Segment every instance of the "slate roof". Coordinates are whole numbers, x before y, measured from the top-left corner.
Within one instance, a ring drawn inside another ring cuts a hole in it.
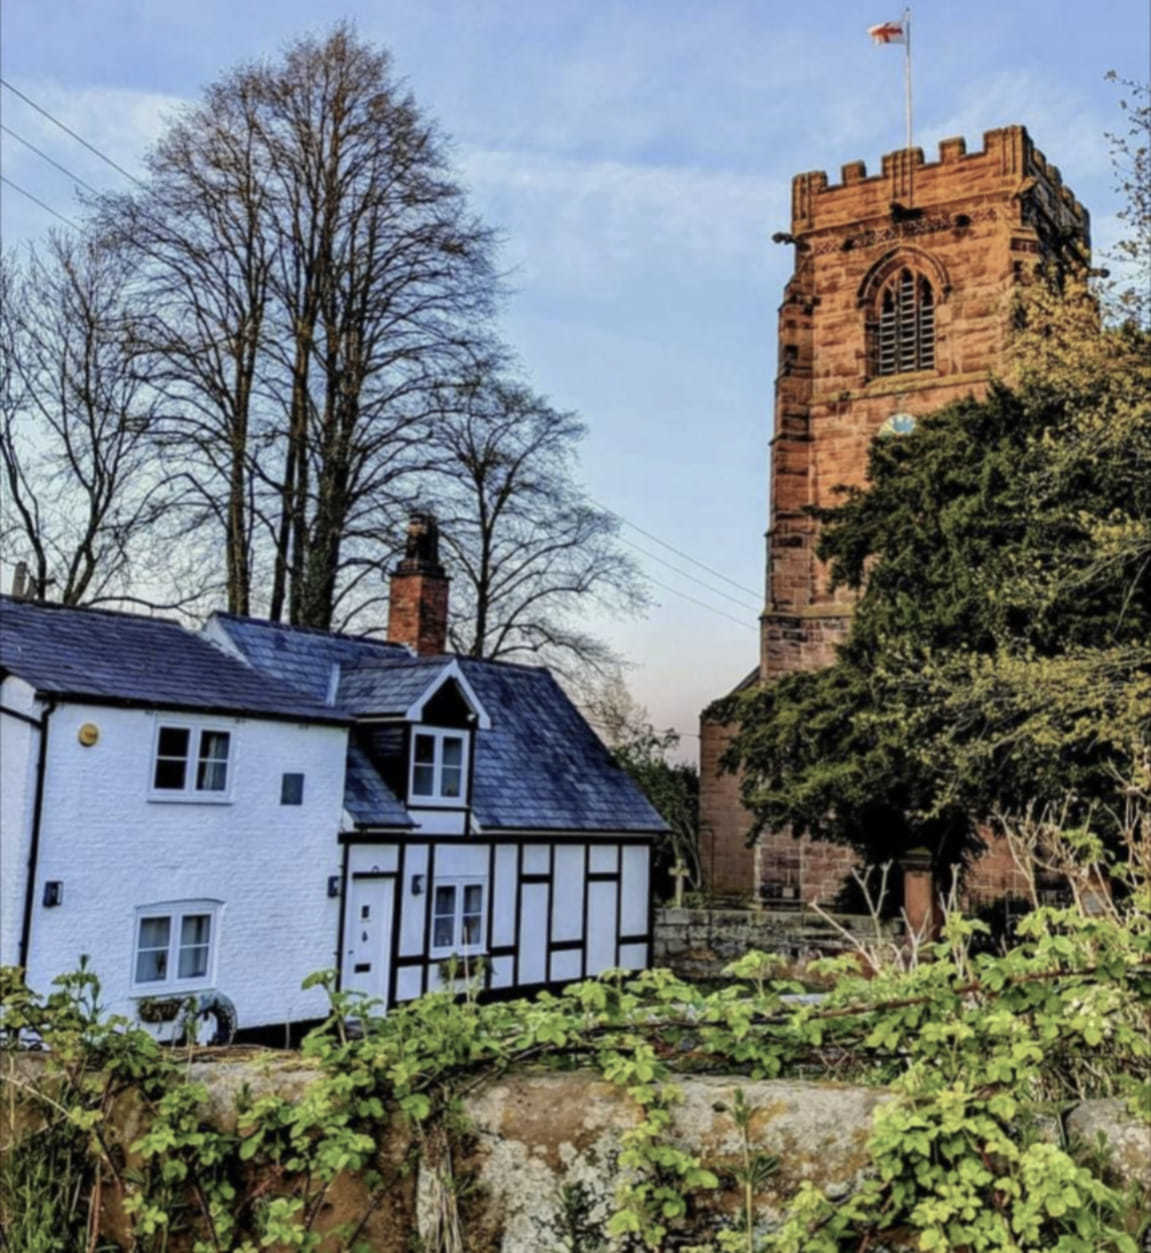
[[[359,827],[411,827],[415,825],[409,817],[404,807],[383,781],[363,749],[353,743],[349,745],[346,767],[344,807]]]
[[[473,790],[473,810],[484,829],[658,832],[668,826],[627,773],[615,764],[606,748],[547,669],[461,658],[459,666],[492,720],[490,729],[478,731]]]
[[[265,620],[245,617],[218,611],[212,616],[252,666],[286,683],[315,700],[327,702],[333,664],[350,665],[374,659],[411,660],[411,652],[403,645],[309,628],[291,627]]]
[[[400,714],[425,690],[435,669],[454,659],[492,721],[490,729],[477,730],[472,800],[475,817],[484,830],[658,832],[667,825],[627,774],[614,763],[608,751],[548,671],[542,668],[448,656],[415,658],[400,646],[303,630],[220,614],[217,620],[254,666],[268,665],[279,678],[294,673],[310,677],[313,691],[328,690],[333,660],[341,663],[337,703],[346,713],[391,713],[380,704],[394,704]]]
[[[0,675],[10,673],[24,679],[41,694],[111,704],[246,715],[340,724],[348,721],[347,715],[264,672],[248,667],[208,641],[168,619],[96,609],[75,608],[0,596]]]
[[[341,667],[336,703],[352,714],[403,715],[433,682],[437,671],[443,669],[451,659],[443,656],[425,656],[398,660],[372,658],[346,664],[352,668]]]

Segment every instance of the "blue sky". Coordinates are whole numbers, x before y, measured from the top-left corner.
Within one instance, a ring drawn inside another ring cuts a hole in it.
[[[593,499],[725,575],[730,584],[684,561],[628,525],[625,539],[688,573],[636,554],[658,583],[646,618],[595,624],[633,664],[628,682],[659,724],[679,727],[690,753],[699,709],[755,665],[762,575],[777,306],[791,251],[769,243],[772,232],[786,227],[791,174],[865,159],[870,171],[903,137],[902,48],[873,48],[865,27],[899,15],[898,4],[826,0],[797,5],[769,0],[395,0],[325,8],[299,0],[169,3],[165,0],[7,0],[1,30],[3,76],[131,171],[173,108],[234,62],[276,52],[287,39],[347,15],[365,37],[388,46],[421,105],[453,137],[456,166],[480,213],[504,233],[503,261],[514,286],[503,324],[536,387],[589,424],[581,471]],[[1096,250],[1116,236],[1117,207],[1102,132],[1119,124],[1118,90],[1103,80],[1107,69],[1145,80],[1150,56],[1148,0],[1102,0],[1095,4],[972,1],[914,6],[915,137],[931,160],[939,138],[962,134],[975,149],[985,129],[1021,121],[1093,215]],[[120,177],[6,91],[0,94],[4,123],[96,187],[120,186]],[[71,181],[5,134],[3,173],[63,214],[76,213]],[[36,237],[54,220],[3,186],[0,215],[5,247]]]

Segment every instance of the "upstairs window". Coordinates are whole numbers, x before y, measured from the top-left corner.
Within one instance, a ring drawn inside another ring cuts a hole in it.
[[[175,799],[225,799],[228,791],[231,733],[227,731],[181,725],[160,725],[157,730],[156,746],[152,777],[152,790],[158,796]]]
[[[136,911],[136,931],[133,974],[133,984],[140,992],[152,994],[172,990],[190,989],[208,985],[212,976],[216,938],[217,902],[189,901],[142,907]]]
[[[906,268],[899,271],[884,287],[879,294],[874,326],[873,362],[875,375],[886,375],[932,369],[935,365],[935,300],[932,286],[926,278]]]
[[[436,878],[432,904],[432,936],[431,955],[435,957],[449,956],[454,953],[465,954],[478,952],[483,943],[485,883],[481,880],[449,879]]]
[[[409,795],[413,803],[448,805],[465,803],[465,772],[467,761],[466,736],[456,731],[419,729],[413,732],[411,771],[409,786]]]

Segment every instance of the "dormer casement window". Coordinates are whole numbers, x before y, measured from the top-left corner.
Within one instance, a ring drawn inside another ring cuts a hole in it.
[[[873,373],[879,376],[933,369],[935,364],[935,295],[929,279],[908,268],[902,268],[886,283],[878,295],[873,324]]]
[[[468,736],[458,730],[421,727],[413,728],[409,790],[410,803],[416,806],[424,805],[443,806],[462,805],[466,803]]]

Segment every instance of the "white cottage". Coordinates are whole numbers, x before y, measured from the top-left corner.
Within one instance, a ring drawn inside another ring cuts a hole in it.
[[[165,620],[0,599],[0,869],[0,963],[24,965],[30,985],[41,988],[85,954],[103,981],[110,1008],[133,1015],[143,1001],[194,995],[232,1007],[240,1030],[313,1019],[323,1012],[322,993],[299,989],[311,970],[336,966],[342,984],[394,1005],[441,985],[451,964],[482,969],[486,987],[506,993],[566,982],[616,966],[643,968],[651,957],[651,840],[665,825],[545,669],[444,654],[447,581],[438,565],[434,521],[414,518],[407,556],[393,580],[389,643],[219,613],[198,637]]]

